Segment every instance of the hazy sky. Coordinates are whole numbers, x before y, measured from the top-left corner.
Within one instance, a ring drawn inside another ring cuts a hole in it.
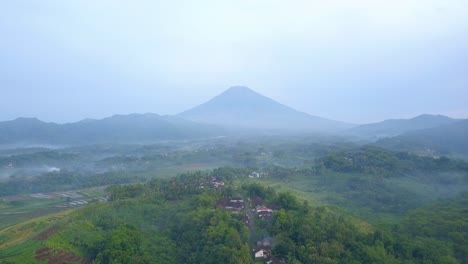
[[[43,120],[59,122],[75,121],[87,117],[99,118],[116,114],[152,112],[162,114],[175,114],[201,103],[233,85],[244,85],[276,100],[310,114],[356,123],[372,122],[388,118],[408,117],[424,113],[437,113],[468,118],[468,0],[277,0],[188,1],[174,0],[161,1],[75,0],[15,0],[0,2],[0,120],[7,120],[22,116],[37,117]]]

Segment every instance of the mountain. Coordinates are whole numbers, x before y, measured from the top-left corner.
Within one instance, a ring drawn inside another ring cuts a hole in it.
[[[349,128],[351,125],[344,123],[310,115],[296,110],[277,102],[254,91],[246,87],[240,86],[236,86],[230,88],[207,102],[179,114],[180,117],[196,122],[209,124],[213,124],[235,130],[262,131],[266,132],[271,131],[289,131],[294,132],[305,131],[326,132]]]
[[[468,119],[467,119],[431,128],[407,132],[398,136],[379,140],[376,144],[388,148],[402,150],[418,151],[428,154],[459,156],[468,158]]]
[[[59,137],[60,125],[53,123],[49,123],[43,122],[35,118],[17,118],[16,120],[0,122],[0,144],[12,144],[17,142],[21,142],[32,141],[38,143],[45,143],[51,139]]]
[[[443,125],[454,123],[460,120],[450,118],[446,116],[438,115],[431,115],[425,114],[409,119],[393,119],[387,120],[377,123],[362,125],[352,128],[346,131],[346,134],[360,138],[368,139],[377,140],[381,138],[392,137],[411,131],[424,129],[437,127]]]
[[[131,114],[129,115],[117,115],[99,120],[90,119],[86,119],[79,122],[66,124],[46,123],[34,118],[20,118],[10,121],[0,122],[0,145],[6,145],[25,144],[23,145],[38,144],[82,144],[105,143],[139,143],[163,140],[172,140],[191,139],[215,136],[225,133],[217,127],[199,124],[176,117],[166,116],[162,116],[155,114]]]

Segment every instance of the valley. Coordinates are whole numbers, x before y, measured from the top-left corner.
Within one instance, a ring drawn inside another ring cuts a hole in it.
[[[215,1],[16,0],[0,2],[0,264],[468,264],[468,0],[387,0],[279,1],[263,0]]]
[[[210,217],[222,217],[218,219],[236,227],[240,240],[236,250],[223,253],[219,257],[233,259],[232,263],[265,263],[271,260],[290,263],[294,259],[307,262],[313,260],[292,248],[283,248],[283,243],[303,243],[278,229],[282,212],[297,214],[290,210],[315,212],[309,223],[316,223],[315,228],[330,230],[314,217],[329,219],[345,219],[354,239],[360,240],[377,232],[386,232],[412,224],[416,231],[419,227],[419,214],[427,214],[424,208],[435,206],[443,200],[453,201],[455,211],[461,221],[454,231],[463,234],[467,219],[460,207],[468,189],[468,162],[444,158],[423,157],[403,152],[396,152],[372,146],[362,146],[338,141],[322,144],[312,141],[278,140],[272,144],[270,139],[245,139],[240,141],[228,139],[193,143],[192,147],[167,146],[153,145],[140,146],[136,145],[119,146],[115,149],[90,147],[50,150],[56,154],[46,154],[53,159],[42,162],[49,167],[58,167],[60,171],[39,173],[29,180],[40,193],[32,193],[25,188],[12,189],[8,187],[2,197],[1,207],[0,236],[2,247],[0,254],[3,263],[36,262],[60,263],[64,258],[83,263],[93,260],[97,263],[107,263],[109,256],[99,255],[104,249],[91,249],[91,245],[105,245],[114,232],[124,232],[141,242],[141,248],[123,255],[142,257],[123,262],[164,263],[196,262],[198,258],[211,259],[207,256],[185,256],[177,251],[195,245],[185,244],[194,239],[178,239],[162,230],[173,228],[171,232],[189,232],[173,225],[174,217]],[[246,206],[240,212],[217,208],[215,216],[211,210],[222,198],[243,197]],[[399,263],[405,259],[419,259],[391,251],[389,247],[380,248],[375,244],[368,244],[369,250],[384,250],[386,255],[367,257],[379,259],[388,258],[389,263]],[[19,154],[15,148],[15,156],[3,155],[14,161],[17,172],[36,163],[26,154]],[[273,245],[264,250],[269,257],[256,259],[251,251],[257,248],[257,241],[271,237]],[[449,246],[430,258],[451,258],[454,264],[457,254],[463,256],[463,248],[456,249]],[[259,205],[271,207],[273,211],[268,221],[250,213]],[[457,247],[463,245],[448,238],[421,232],[436,243],[450,243]],[[343,251],[326,256],[331,259],[358,258],[349,251]],[[88,165],[79,170],[80,154],[92,152],[97,159],[86,158]],[[201,223],[196,232],[207,232],[203,228],[216,228]],[[102,172],[88,176],[84,174],[99,167]],[[50,184],[51,174],[62,179]],[[401,231],[390,231],[390,236],[402,236]],[[323,253],[317,253],[315,261],[322,262]],[[38,159],[44,155],[42,151],[32,155]],[[68,156],[71,151],[75,155],[71,164]],[[168,153],[154,156],[162,148]],[[322,240],[316,242],[336,243],[329,239]],[[83,189],[73,189],[74,186],[87,186]],[[406,240],[413,241],[413,237],[404,235]],[[145,240],[149,235],[154,238],[150,241]],[[215,257],[214,263],[221,260]]]
[[[205,104],[177,116],[165,117],[150,114],[119,116],[67,125],[44,124],[37,120],[17,120],[0,123],[0,137],[16,146],[4,145],[0,151],[0,263],[313,263],[467,263],[468,219],[466,208],[468,189],[468,165],[463,148],[445,148],[454,145],[444,143],[441,149],[436,140],[403,142],[419,135],[431,136],[451,131],[453,144],[464,144],[464,121],[437,116],[425,115],[411,119],[356,126],[305,115],[242,87],[234,87]],[[30,137],[24,126],[46,132],[40,137]],[[246,112],[255,112],[245,124],[234,127]],[[238,104],[243,111],[230,111],[229,104]],[[210,111],[216,111],[219,119],[208,119]],[[265,115],[256,108],[262,105],[271,115]],[[65,133],[72,126],[73,134]],[[295,125],[296,120],[305,126]],[[279,112],[283,119],[275,117]],[[231,121],[231,125],[219,121]]]

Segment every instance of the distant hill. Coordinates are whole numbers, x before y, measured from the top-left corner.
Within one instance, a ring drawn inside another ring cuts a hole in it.
[[[53,139],[57,139],[61,136],[60,129],[61,131],[60,125],[53,123],[49,123],[43,122],[35,118],[17,118],[16,120],[0,122],[0,144],[14,144],[20,142],[32,142],[44,144],[49,143]]]
[[[87,119],[79,122],[66,124],[46,123],[34,118],[20,118],[10,121],[0,122],[0,145],[9,145],[22,144],[26,145],[35,144],[82,144],[105,143],[140,143],[163,140],[173,140],[190,139],[217,136],[224,133],[220,128],[195,123],[176,117],[166,116],[162,116],[155,114],[132,114],[128,115],[117,115],[99,120]]]
[[[303,131],[324,132],[335,131],[351,127],[352,125],[319,117],[314,116],[301,112],[279,103],[256,92],[246,87],[238,86],[230,88],[224,92],[205,103],[177,115],[192,121],[203,123],[219,125],[231,129],[240,129],[252,131],[289,131],[296,132]]]
[[[382,138],[391,137],[397,136],[407,132],[424,129],[437,127],[443,125],[454,123],[460,120],[450,118],[446,116],[438,115],[431,115],[425,114],[409,119],[391,119],[387,120],[377,123],[361,125],[350,129],[346,131],[346,134],[365,139],[377,140]]]
[[[467,119],[432,128],[425,129],[408,132],[392,138],[382,139],[377,142],[377,145],[389,148],[403,150],[410,150],[443,155],[458,156],[455,154],[460,154],[464,157],[468,158],[468,119]]]

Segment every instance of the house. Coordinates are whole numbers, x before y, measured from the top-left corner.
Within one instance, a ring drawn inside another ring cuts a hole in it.
[[[268,220],[272,217],[272,212],[259,212],[258,215],[259,218],[262,218]]]
[[[257,213],[264,212],[271,212],[269,213],[273,212],[273,210],[263,205],[262,206],[258,206],[256,207],[256,211]]]
[[[231,198],[230,201],[232,203],[236,203],[241,202],[239,203],[244,203],[244,200],[243,199],[239,197],[234,197],[236,198]]]
[[[238,212],[244,209],[245,207],[245,203],[243,199],[239,197],[235,197],[237,198],[227,198],[218,200],[217,204],[216,202],[216,207],[220,208],[220,207],[230,211],[234,211]]]
[[[225,208],[232,211],[240,211],[245,208],[245,204],[243,199],[238,197],[236,198],[232,198],[226,203]]]
[[[257,172],[252,172],[249,176],[249,178],[260,178],[261,176],[261,174]]]
[[[217,189],[223,186],[224,186],[224,182],[220,181],[219,182],[217,181],[212,183],[215,189],[216,188]]]
[[[266,176],[269,174],[262,172],[257,172],[253,171],[255,172],[250,173],[248,177],[251,178],[260,178],[264,176]]]
[[[256,211],[259,217],[265,219],[270,219],[272,215],[273,210],[263,205],[262,206],[258,206],[256,207]]]
[[[218,180],[216,176],[211,176],[211,183],[215,189],[217,189],[224,186],[224,182]]]
[[[259,249],[261,250],[256,251],[254,255],[255,255],[255,258],[266,258],[268,254],[269,253],[265,250],[263,249]]]

